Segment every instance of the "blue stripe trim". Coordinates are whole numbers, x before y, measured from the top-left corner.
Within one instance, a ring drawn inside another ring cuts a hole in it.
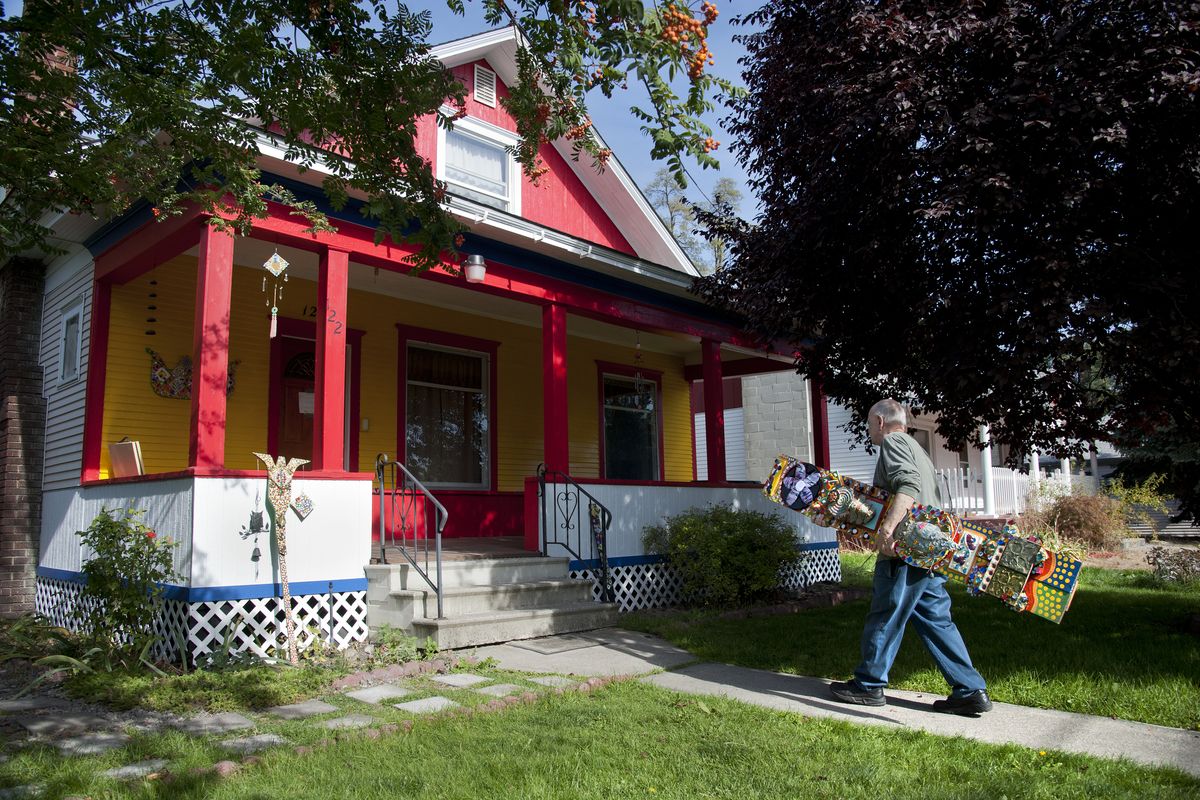
[[[665,562],[667,557],[660,555],[648,555],[616,557],[608,559],[609,567],[615,567],[638,566]],[[831,542],[805,543],[797,545],[797,550],[803,552],[838,548],[838,541]],[[584,569],[593,569],[599,566],[599,559],[585,559],[583,560],[571,560],[568,564],[568,571],[578,571]]]
[[[212,587],[193,587],[188,594],[188,602],[198,602],[273,597],[280,596],[282,592],[281,583],[241,585]],[[365,591],[367,587],[367,578],[354,578],[329,581],[316,581],[290,582],[289,587],[291,595],[318,594],[325,594],[329,592],[331,582],[333,592],[337,593],[355,591]]]
[[[189,587],[167,584],[164,595],[167,599],[191,602],[198,602],[276,597],[282,594],[282,585],[276,582],[266,584],[237,585],[210,587]],[[39,577],[81,584],[86,582],[83,573],[39,566],[35,572]],[[292,595],[323,594],[330,592],[330,580],[293,582],[288,586]],[[332,580],[332,591],[336,593],[367,590],[366,577]]]

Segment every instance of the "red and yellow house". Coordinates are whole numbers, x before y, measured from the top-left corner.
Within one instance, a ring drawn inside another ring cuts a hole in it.
[[[273,624],[277,577],[266,559],[249,560],[248,513],[263,506],[263,472],[254,452],[308,459],[295,484],[315,501],[312,516],[289,527],[292,593],[316,610],[339,605],[348,621],[338,641],[361,638],[374,512],[372,485],[379,453],[403,462],[449,512],[444,537],[523,536],[530,551],[539,551],[535,474],[541,464],[611,496],[616,506],[609,556],[639,558],[641,525],[670,510],[718,499],[753,504],[757,488],[724,482],[721,376],[788,368],[789,361],[755,351],[735,322],[698,301],[688,290],[696,271],[618,162],[599,173],[550,145],[541,153],[550,173],[529,184],[504,147],[515,142],[515,126],[498,101],[515,75],[515,35],[507,28],[454,42],[434,51],[467,88],[467,115],[449,133],[424,120],[419,141],[448,189],[447,205],[470,228],[463,250],[483,258],[486,276],[470,283],[453,267],[412,275],[405,245],[376,239],[355,205],[330,214],[337,233],[311,234],[279,205],[244,238],[217,231],[197,212],[157,223],[147,207],[80,237],[86,247],[52,265],[47,287],[47,332],[43,344],[49,414],[74,415],[75,425],[48,425],[45,506],[38,603],[46,614],[65,602],[82,557],[72,536],[106,502],[143,506],[151,525],[179,541],[175,614],[203,650],[236,615],[258,614],[264,631]],[[317,176],[296,171],[265,131],[259,135],[262,171],[306,199],[324,203]],[[692,381],[704,381],[708,482],[696,484],[690,392]],[[271,337],[266,261],[276,253],[288,262],[275,337]],[[142,476],[115,478],[109,446],[123,440],[138,441],[145,469]]]

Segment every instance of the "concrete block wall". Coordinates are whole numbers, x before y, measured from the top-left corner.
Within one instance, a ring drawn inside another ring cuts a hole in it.
[[[33,610],[40,527],[44,443],[46,415],[39,355],[45,269],[40,262],[23,259],[14,259],[0,267],[0,437],[0,616],[14,616]]]
[[[743,377],[742,387],[747,473],[752,480],[765,480],[777,454],[786,453],[811,461],[811,418],[807,380],[791,372],[781,372]]]

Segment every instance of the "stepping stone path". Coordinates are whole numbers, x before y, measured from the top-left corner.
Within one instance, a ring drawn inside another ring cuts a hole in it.
[[[167,766],[168,761],[164,759],[153,759],[135,763],[101,772],[99,776],[117,780],[130,780],[144,777],[152,773],[160,771]]]
[[[495,684],[493,685],[475,689],[479,693],[496,697],[502,697],[522,691],[524,687],[512,684]]]
[[[459,704],[447,698],[439,696],[434,696],[393,705],[400,710],[416,714],[424,714],[433,713],[447,709],[459,707]]]
[[[106,752],[123,746],[128,743],[129,737],[123,733],[103,732],[95,732],[72,738],[55,741],[54,745],[65,755],[73,756],[78,755],[94,755]]]
[[[232,712],[225,712],[216,714],[201,714],[182,720],[176,724],[177,728],[183,732],[195,735],[203,735],[224,733],[256,727],[255,723],[245,716]]]
[[[529,681],[545,686],[554,688],[570,686],[574,685],[577,681],[557,675],[546,675],[548,676],[532,677],[528,678]]]
[[[260,735],[225,740],[219,743],[222,748],[245,755],[261,751],[270,747],[286,744],[287,740],[275,734],[258,734]]]
[[[103,717],[87,714],[60,714],[52,716],[26,717],[19,718],[15,721],[33,735],[58,736],[73,734],[82,734],[96,729],[109,727],[109,721]]]
[[[376,704],[395,698],[403,697],[411,694],[411,690],[392,684],[383,684],[372,687],[346,692],[347,696],[365,703]]]
[[[376,722],[377,718],[368,715],[354,714],[344,716],[328,720],[322,723],[323,727],[330,730],[349,729],[357,729],[369,726]]]
[[[267,710],[267,713],[280,718],[290,720],[304,719],[308,717],[339,711],[338,707],[320,700],[312,699],[303,702],[273,707]]]
[[[20,798],[31,798],[39,796],[42,794],[44,787],[36,784],[31,784],[27,785],[21,785],[4,789],[0,789],[0,800],[17,800]]]
[[[491,679],[481,676],[468,673],[451,673],[449,674],[431,676],[431,680],[450,686],[461,688],[471,687],[481,683],[489,683]]]
[[[50,707],[52,704],[48,701],[42,698],[22,698],[14,700],[0,700],[0,713],[25,712],[38,710]]]

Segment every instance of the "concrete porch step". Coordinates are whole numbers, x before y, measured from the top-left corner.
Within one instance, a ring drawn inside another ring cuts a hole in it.
[[[576,632],[614,625],[619,617],[616,605],[589,601],[542,609],[516,609],[470,614],[446,619],[414,618],[411,627],[418,638],[432,637],[440,649],[454,649],[514,640],[534,638],[561,633]]]
[[[563,578],[480,586],[456,586],[443,589],[443,616],[451,617],[495,611],[537,608],[552,608],[591,600],[592,581]],[[415,616],[437,617],[437,595],[431,590],[399,590],[392,592],[392,597],[400,603],[407,601],[413,603]]]
[[[521,583],[564,578],[568,572],[569,559],[532,556],[512,558],[486,558],[455,561],[443,561],[442,578],[443,588]],[[365,569],[369,584],[377,596],[381,592],[389,593],[399,590],[424,590],[431,587],[406,560],[395,563],[367,565]],[[430,576],[435,580],[435,566],[430,559]]]

